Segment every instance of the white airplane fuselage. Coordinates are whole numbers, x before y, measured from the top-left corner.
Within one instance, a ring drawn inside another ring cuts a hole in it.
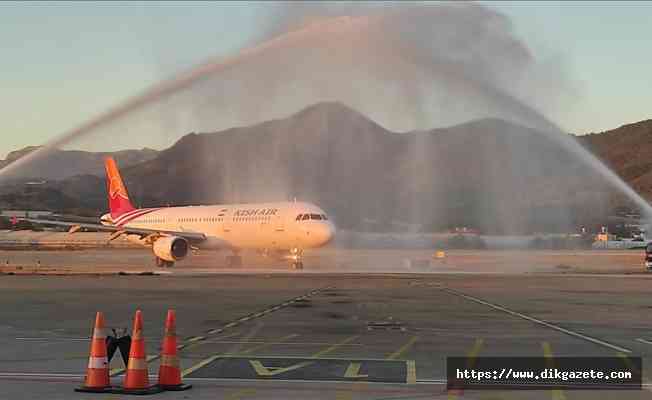
[[[325,212],[313,204],[304,202],[277,202],[269,203],[233,204],[201,206],[186,206],[138,209],[112,220],[108,213],[101,217],[102,224],[126,228],[140,228],[165,231],[204,233],[206,240],[196,245],[201,249],[230,249],[236,251],[242,249],[279,250],[307,249],[320,247],[328,243],[335,234],[334,224],[328,219]],[[127,235],[127,239],[146,245],[145,240],[137,235]]]

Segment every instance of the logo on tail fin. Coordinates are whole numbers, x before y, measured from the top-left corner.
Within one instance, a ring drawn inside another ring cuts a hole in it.
[[[125,187],[123,183],[119,177],[111,177],[109,184],[109,194],[112,199],[114,199],[118,196],[128,201],[128,195]]]
[[[108,182],[108,193],[111,199],[114,199],[118,196],[126,200],[129,200],[128,194],[123,182],[119,174],[115,161],[111,158],[107,158],[105,163]]]

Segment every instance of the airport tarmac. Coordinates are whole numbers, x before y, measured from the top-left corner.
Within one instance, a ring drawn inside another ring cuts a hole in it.
[[[157,398],[218,399],[410,399],[414,398],[537,399],[649,398],[652,376],[644,367],[652,360],[652,324],[650,320],[652,275],[641,273],[639,252],[547,252],[521,253],[469,251],[448,252],[446,260],[416,267],[403,260],[424,260],[428,252],[356,251],[328,251],[314,257],[304,271],[286,271],[277,262],[271,270],[249,263],[239,272],[211,266],[209,255],[202,255],[160,275],[117,275],[115,271],[147,269],[144,263],[149,255],[145,251],[1,252],[0,257],[12,257],[11,269],[38,256],[42,268],[70,268],[75,272],[92,271],[98,266],[105,274],[29,275],[26,268],[15,274],[0,274],[0,398],[115,399],[125,396],[74,393],[84,375],[94,312],[104,311],[109,328],[130,327],[135,309],[143,310],[150,374],[157,374],[158,352],[166,309],[177,309],[177,330],[184,348],[179,352],[185,381],[194,385],[191,391],[160,393]],[[445,391],[445,360],[447,356],[544,356],[544,351],[555,356],[642,356],[645,390],[611,391],[470,391],[452,394]],[[117,355],[112,362],[113,383],[120,383],[123,362]],[[377,261],[378,272],[367,270]]]
[[[542,273],[583,274],[645,274],[643,263],[644,254],[642,250],[452,250],[444,251],[444,259],[436,258],[436,250],[400,250],[396,249],[382,250],[323,248],[309,251],[304,254],[305,273],[430,273],[533,274]],[[177,263],[173,269],[163,270],[156,268],[152,252],[144,248],[130,249],[43,250],[0,250],[0,272],[29,273],[114,273],[122,271],[131,273],[148,272],[186,274],[224,273],[262,271],[270,273],[290,273],[287,261],[248,252],[243,254],[243,267],[228,270],[225,260],[228,252],[203,251],[196,253]]]

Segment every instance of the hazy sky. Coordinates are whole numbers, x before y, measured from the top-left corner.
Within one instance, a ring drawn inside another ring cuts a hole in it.
[[[23,146],[41,144],[156,82],[209,57],[230,54],[253,39],[257,28],[271,9],[270,3],[221,2],[207,3],[135,3],[101,2],[50,3],[2,2],[0,6],[0,58],[3,64],[0,73],[0,156]],[[486,6],[501,11],[512,18],[516,34],[528,44],[537,58],[563,68],[578,95],[573,105],[548,116],[567,130],[576,133],[600,131],[652,117],[652,2],[589,2],[569,3],[524,1],[520,2],[486,2]]]

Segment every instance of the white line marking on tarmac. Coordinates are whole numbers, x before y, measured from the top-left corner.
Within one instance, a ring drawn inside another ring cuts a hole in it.
[[[41,341],[45,340],[52,341],[88,341],[90,340],[89,336],[88,338],[74,338],[46,337],[16,337],[15,340],[34,341]]]
[[[652,345],[652,341],[647,340],[642,338],[637,338],[636,341],[640,341],[639,342],[647,344]]]
[[[185,341],[177,346],[178,350],[184,349],[193,344],[199,342],[203,342],[208,338],[205,336],[195,336]],[[227,324],[221,328],[208,331],[208,334],[212,334],[223,331],[226,329],[234,327],[239,325],[243,321],[242,318],[238,320]],[[311,291],[309,295],[305,295],[300,298],[305,298],[319,293],[326,290],[334,288],[332,286],[328,286],[320,289]],[[110,376],[115,376],[121,373],[126,369],[122,368],[116,368],[111,370],[110,371]],[[152,361],[160,358],[160,355],[152,355],[147,358],[147,361]],[[258,317],[265,314],[270,312],[269,309],[259,313]],[[257,316],[256,314],[252,316],[245,316],[251,318]],[[291,300],[290,303],[294,301],[295,300]]]
[[[23,341],[46,341],[50,342],[65,341],[80,341],[84,342],[90,340],[90,338],[77,338],[55,337],[15,337],[14,340]],[[154,340],[156,341],[162,339],[155,337],[148,337],[144,338],[149,341],[150,340]]]
[[[337,343],[319,342],[277,342],[255,341],[217,341],[207,340],[202,343],[221,344],[270,344],[293,345],[317,345],[321,346],[324,345],[333,345]],[[347,344],[340,345],[343,346],[364,346],[363,344],[357,343],[351,343]]]
[[[516,311],[511,310],[499,305],[491,303],[467,294],[448,288],[439,288],[443,291],[489,307],[506,313],[547,327],[574,337],[588,341],[598,345],[622,352],[628,353],[632,353],[631,350],[618,346],[584,334],[570,330],[543,320],[532,317]]]
[[[207,382],[246,382],[257,383],[264,382],[268,384],[272,382],[278,382],[299,384],[303,383],[338,384],[355,384],[360,383],[355,381],[335,380],[309,380],[275,379],[272,381],[266,381],[259,379],[231,378],[198,378],[184,377],[184,381]],[[0,379],[22,378],[47,379],[67,378],[77,380],[84,377],[86,375],[80,374],[35,373],[8,373],[0,372]],[[415,383],[422,385],[447,385],[446,379],[438,379],[417,379]],[[404,383],[365,381],[364,385],[408,385]],[[652,387],[652,382],[644,382],[641,386],[648,391]],[[158,375],[149,374],[149,378],[154,380],[158,379]]]
[[[240,378],[201,378],[197,377],[193,378],[189,377],[184,377],[184,381],[209,382],[243,382],[258,383],[263,382],[267,385],[272,382],[278,382],[300,384],[305,383],[334,384],[351,384],[353,385],[360,384],[360,381],[344,380],[326,380],[304,379],[276,379],[270,380],[262,379]],[[393,382],[364,381],[364,385],[408,385],[405,383]],[[417,380],[416,384],[427,384],[446,385],[446,380]]]
[[[61,373],[35,373],[21,372],[23,373],[17,372],[0,372],[0,377],[72,377],[76,378],[86,376],[83,374]]]

